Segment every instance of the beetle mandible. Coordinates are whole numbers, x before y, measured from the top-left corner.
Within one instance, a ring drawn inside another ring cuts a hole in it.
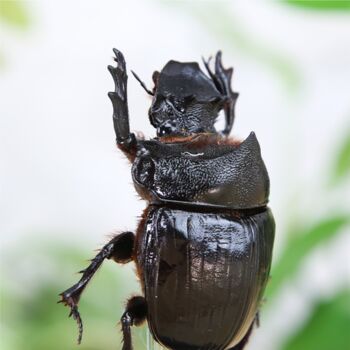
[[[122,350],[132,350],[131,326],[138,325],[147,319],[149,328],[155,340],[166,348],[176,350],[200,349],[205,350],[242,350],[246,344],[255,322],[270,270],[275,227],[273,216],[267,205],[269,192],[269,177],[260,152],[260,146],[253,132],[241,143],[228,136],[233,126],[235,101],[239,95],[231,89],[232,68],[224,69],[220,51],[216,54],[214,70],[210,66],[210,60],[204,62],[208,75],[203,72],[197,63],[184,63],[169,61],[160,72],[154,72],[153,77],[154,86],[151,92],[134,72],[133,75],[153,98],[149,113],[150,122],[157,129],[157,137],[150,140],[138,138],[130,132],[127,98],[127,75],[124,55],[114,48],[116,66],[107,66],[115,82],[115,91],[108,94],[113,104],[113,119],[117,145],[132,163],[132,178],[137,191],[148,203],[136,232],[124,232],[117,235],[104,246],[82,273],[81,280],[61,294],[61,302],[70,307],[72,315],[79,324],[79,343],[82,336],[82,323],[77,305],[84,289],[104,260],[111,259],[118,263],[135,262],[142,287],[143,296],[136,296],[129,299],[121,319],[123,338]],[[216,130],[214,125],[222,109],[225,116],[225,128],[221,131]]]

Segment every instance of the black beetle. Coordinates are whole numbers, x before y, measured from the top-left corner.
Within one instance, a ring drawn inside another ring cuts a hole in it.
[[[79,343],[82,335],[82,323],[77,307],[82,292],[105,258],[112,259],[118,263],[135,262],[144,296],[131,297],[121,318],[123,337],[123,350],[132,350],[130,327],[147,319],[150,330],[155,340],[168,349],[179,350],[199,349],[204,350],[243,349],[252,330],[269,275],[274,237],[275,226],[273,216],[267,206],[269,191],[269,179],[255,134],[251,133],[245,141],[239,142],[228,137],[234,121],[234,107],[238,94],[231,90],[232,68],[224,69],[221,60],[221,52],[217,52],[214,72],[209,65],[209,60],[204,62],[209,76],[203,73],[197,63],[184,63],[169,61],[161,71],[153,74],[154,87],[152,91],[133,73],[142,86],[153,98],[149,114],[150,122],[157,130],[157,138],[144,140],[130,133],[127,99],[127,78],[125,61],[121,52],[114,49],[116,65],[107,67],[114,78],[115,92],[108,93],[114,108],[113,118],[118,146],[132,163],[132,177],[137,191],[148,203],[136,232],[122,232],[106,244],[82,273],[82,278],[73,286],[61,294],[62,302],[71,308],[71,313],[79,325]],[[225,113],[226,126],[222,132],[216,131],[214,125],[221,110]]]

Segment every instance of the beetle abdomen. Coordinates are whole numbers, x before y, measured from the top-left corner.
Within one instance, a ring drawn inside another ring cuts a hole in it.
[[[153,207],[148,213],[143,231],[138,239],[138,251],[137,258],[143,281],[145,295],[148,305],[148,322],[155,339],[170,349],[180,350],[199,349],[214,350],[225,349],[228,345],[233,346],[241,340],[254,320],[269,275],[274,235],[274,221],[270,209],[251,215],[239,215],[232,211],[209,212],[189,211],[166,207]]]

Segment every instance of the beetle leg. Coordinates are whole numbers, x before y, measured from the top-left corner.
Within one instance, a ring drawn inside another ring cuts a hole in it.
[[[222,133],[227,136],[231,131],[234,122],[235,114],[234,112],[235,104],[239,94],[232,91],[231,86],[231,81],[233,70],[232,68],[225,69],[222,64],[222,58],[221,60],[222,54],[219,50],[216,55],[215,64],[215,75],[221,86],[222,93],[226,96],[227,100],[224,106],[224,110],[226,119],[226,126]]]
[[[134,234],[131,232],[125,232],[116,236],[105,245],[100,251],[91,261],[90,265],[85,269],[81,271],[82,275],[81,279],[75,284],[64,292],[60,293],[61,299],[59,302],[62,302],[65,306],[69,306],[71,310],[69,316],[72,316],[77,321],[79,330],[78,343],[81,342],[83,330],[83,324],[78,309],[79,300],[83,291],[95,273],[102,264],[105,259],[112,259],[119,263],[127,263],[133,259]]]
[[[131,333],[130,327],[133,325],[137,326],[141,324],[146,318],[147,314],[147,304],[145,298],[141,296],[135,296],[128,300],[127,304],[126,309],[121,318],[121,322],[123,335],[123,345],[122,350],[133,350],[132,342]]]
[[[219,50],[216,55],[215,62],[215,73],[211,70],[209,65],[210,59],[207,61],[203,60],[205,66],[209,75],[213,81],[216,87],[226,100],[224,104],[224,110],[226,122],[226,126],[222,132],[224,135],[228,135],[232,128],[235,116],[234,111],[235,104],[238,97],[238,93],[232,91],[231,86],[231,81],[233,70],[232,68],[225,69],[222,64],[222,60],[221,58],[222,54]]]
[[[108,95],[112,102],[113,108],[113,120],[117,143],[124,151],[129,152],[136,146],[136,139],[134,134],[130,133],[129,120],[129,116],[127,100],[127,77],[125,60],[123,55],[118,49],[113,49],[115,56],[114,60],[116,61],[117,65],[116,67],[109,65],[108,69],[112,76],[115,84],[115,92],[109,92]]]

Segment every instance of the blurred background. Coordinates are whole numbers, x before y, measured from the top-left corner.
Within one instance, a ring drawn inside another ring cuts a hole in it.
[[[77,273],[114,232],[135,229],[145,203],[138,200],[132,185],[129,165],[115,147],[111,116],[112,108],[106,94],[114,87],[106,66],[112,63],[112,48],[116,47],[124,53],[128,65],[152,88],[151,75],[169,60],[198,61],[222,48],[224,65],[236,67],[233,82],[235,91],[240,92],[233,135],[243,140],[252,129],[256,132],[271,179],[271,205],[277,224],[275,251],[271,278],[261,312],[261,325],[251,337],[247,350],[350,350],[350,5],[350,1],[154,1],[0,1],[0,38],[1,242],[1,350],[77,349],[75,321],[67,318],[69,310],[56,304],[59,293],[77,281]],[[85,329],[81,350],[118,349],[121,340],[118,322],[128,296],[140,293],[132,264],[120,267],[108,260],[88,288],[80,303]],[[147,112],[151,100],[131,76],[129,82],[129,104],[132,129],[142,131],[150,138],[155,134],[148,121]],[[133,330],[136,350],[156,348],[149,339],[146,326]]]

